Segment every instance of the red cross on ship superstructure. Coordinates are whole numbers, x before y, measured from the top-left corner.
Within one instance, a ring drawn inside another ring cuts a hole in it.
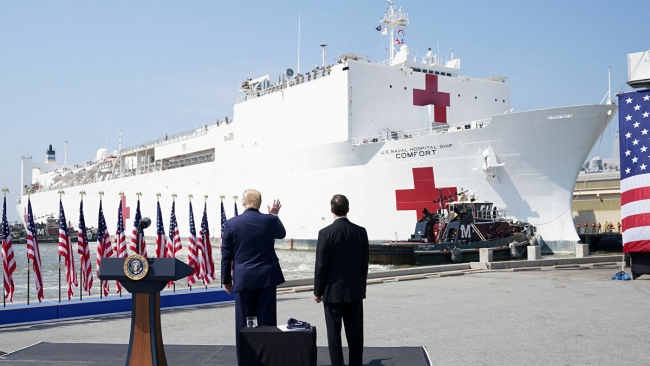
[[[434,105],[434,122],[439,122],[446,123],[447,121],[446,108],[450,106],[450,94],[448,93],[438,91],[438,75],[426,74],[425,77],[425,90],[417,89],[413,89],[413,105],[418,106]]]
[[[412,168],[414,185],[414,189],[396,190],[396,206],[397,210],[415,210],[418,221],[423,216],[422,212],[425,208],[430,212],[434,213],[440,208],[444,208],[441,202],[432,202],[435,200],[439,200],[441,196],[448,197],[453,196],[454,200],[457,200],[456,191],[456,187],[452,187],[436,188],[435,183],[433,167],[425,167],[421,168]]]
[[[130,209],[126,204],[126,196],[124,195],[125,196],[121,196],[122,205],[123,223],[124,226],[122,227],[126,227],[126,221],[129,217],[130,219]]]

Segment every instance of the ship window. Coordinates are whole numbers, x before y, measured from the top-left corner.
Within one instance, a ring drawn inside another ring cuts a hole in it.
[[[499,100],[495,99],[495,103],[496,102]]]
[[[452,76],[451,73],[447,73],[446,76]]]
[[[475,96],[475,99],[477,99],[477,96]]]
[[[392,88],[392,85],[390,85],[390,88]]]
[[[502,101],[505,103],[505,100]]]
[[[435,75],[439,75],[439,72],[437,71],[435,71]]]
[[[458,98],[459,97],[462,95],[458,94]]]
[[[433,71],[431,70],[427,71],[430,73],[428,74],[433,74]]]
[[[405,88],[404,86],[404,90],[407,90],[406,86]]]

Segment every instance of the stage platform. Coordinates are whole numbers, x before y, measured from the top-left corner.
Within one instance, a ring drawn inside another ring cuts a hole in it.
[[[19,365],[64,365],[87,366],[112,366],[125,364],[128,345],[124,344],[68,343],[59,343],[41,342],[20,350],[5,355],[0,357],[0,366]],[[169,366],[177,365],[182,366],[194,365],[217,366],[237,366],[235,350],[235,346],[211,345],[165,345],[165,352]],[[373,366],[431,366],[425,347],[365,347],[364,352],[364,365]],[[330,365],[328,348],[320,346],[318,350],[318,365]],[[347,348],[344,347],[345,360],[348,359]]]

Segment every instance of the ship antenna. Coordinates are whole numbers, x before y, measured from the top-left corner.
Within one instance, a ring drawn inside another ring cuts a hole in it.
[[[301,33],[300,20],[300,15],[299,13],[298,26],[298,61],[297,70],[297,74],[300,74],[300,37]]]
[[[408,26],[409,22],[407,14],[402,12],[402,9],[396,10],[395,6],[391,0],[387,0],[391,7],[387,11],[380,23],[386,24],[386,25],[390,30],[390,37],[389,41],[390,45],[390,65],[392,65],[394,57],[396,52],[395,47],[395,36],[394,27],[404,27]]]
[[[608,69],[608,100],[607,104],[610,105],[614,102],[613,101],[611,97],[611,66],[609,66]]]
[[[326,50],[327,44],[325,43],[321,43],[323,44],[320,44],[321,49],[322,63],[322,67],[325,68],[326,64]]]

